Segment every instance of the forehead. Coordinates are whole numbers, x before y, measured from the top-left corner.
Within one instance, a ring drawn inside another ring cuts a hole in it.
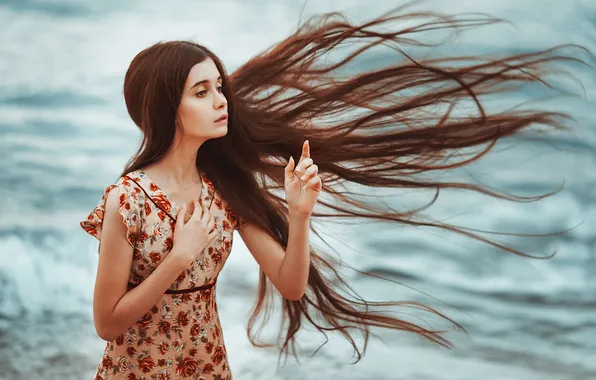
[[[186,88],[189,88],[199,81],[208,80],[213,82],[217,81],[217,78],[221,75],[214,62],[211,58],[208,58],[203,61],[193,66],[190,71],[187,78],[186,83]]]

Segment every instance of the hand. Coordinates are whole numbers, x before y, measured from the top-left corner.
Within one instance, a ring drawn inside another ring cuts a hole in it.
[[[201,253],[205,247],[213,241],[218,235],[214,219],[210,214],[206,204],[201,205],[195,199],[193,213],[186,219],[186,211],[187,207],[185,203],[178,212],[174,231],[173,246],[170,256],[175,260],[179,260],[183,268],[187,268]]]
[[[308,139],[303,144],[301,156],[298,165],[295,165],[293,157],[290,157],[288,164],[285,168],[285,179],[284,183],[286,200],[290,211],[305,215],[311,214],[320,192],[322,188],[322,182],[318,174],[318,166],[314,164],[310,156],[310,149]]]

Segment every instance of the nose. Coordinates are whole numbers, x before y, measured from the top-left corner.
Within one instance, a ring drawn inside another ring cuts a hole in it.
[[[223,93],[217,93],[214,99],[214,105],[215,109],[219,109],[217,110],[224,108],[227,104],[227,100],[224,95]]]

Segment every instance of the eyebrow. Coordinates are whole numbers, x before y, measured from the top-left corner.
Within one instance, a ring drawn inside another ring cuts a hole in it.
[[[205,80],[198,81],[193,85],[189,88],[192,89],[205,83],[209,82],[209,80],[207,79],[203,79]],[[217,81],[222,80],[222,78],[220,75],[217,79]]]

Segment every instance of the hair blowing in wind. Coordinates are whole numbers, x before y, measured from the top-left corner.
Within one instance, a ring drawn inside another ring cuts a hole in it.
[[[298,157],[303,141],[308,139],[323,182],[322,197],[312,216],[313,220],[354,218],[430,228],[439,228],[465,235],[514,254],[532,256],[483,237],[482,231],[451,225],[431,219],[423,213],[439,196],[441,189],[456,188],[460,191],[479,192],[508,201],[535,201],[551,194],[523,197],[500,192],[469,183],[432,181],[433,174],[463,166],[480,159],[501,138],[536,128],[542,131],[565,129],[571,118],[566,114],[541,110],[515,109],[490,113],[482,104],[484,95],[513,93],[524,83],[549,86],[545,79],[555,63],[580,60],[559,53],[565,46],[534,52],[496,57],[472,56],[415,59],[403,50],[414,45],[420,52],[434,47],[420,42],[425,33],[482,27],[500,21],[486,16],[450,16],[434,13],[407,13],[403,6],[366,23],[352,24],[340,13],[323,14],[306,20],[288,37],[250,59],[228,76],[217,56],[205,47],[190,41],[160,42],[144,50],[135,57],[126,75],[124,93],[129,113],[143,134],[143,143],[122,174],[128,173],[160,159],[172,144],[176,122],[176,114],[185,80],[191,67],[209,57],[213,59],[223,77],[223,92],[228,100],[229,130],[226,137],[206,141],[197,154],[197,166],[206,172],[236,215],[263,228],[285,248],[288,242],[288,206],[277,191],[284,188],[284,168],[290,156]],[[416,302],[401,301],[373,302],[362,298],[342,279],[341,268],[347,265],[328,253],[312,247],[308,290],[300,301],[282,300],[282,324],[278,342],[280,353],[296,355],[296,333],[305,325],[314,326],[320,333],[339,332],[351,343],[360,361],[373,327],[411,332],[441,346],[452,347],[445,333],[393,316],[405,308],[438,316],[461,328],[459,324],[433,308]],[[393,210],[360,200],[344,188],[347,183],[379,188],[432,189],[436,195],[425,207],[409,210]],[[257,300],[248,324],[248,334],[253,345],[262,347],[269,345],[257,338],[259,315],[266,322],[272,312],[273,288],[261,271]],[[367,71],[350,64],[381,46],[395,51],[393,62]],[[334,60],[329,58],[340,48],[344,55]],[[354,333],[362,333],[363,348],[359,345]],[[461,104],[467,104],[466,113],[456,112]],[[312,231],[323,239],[313,225]]]

